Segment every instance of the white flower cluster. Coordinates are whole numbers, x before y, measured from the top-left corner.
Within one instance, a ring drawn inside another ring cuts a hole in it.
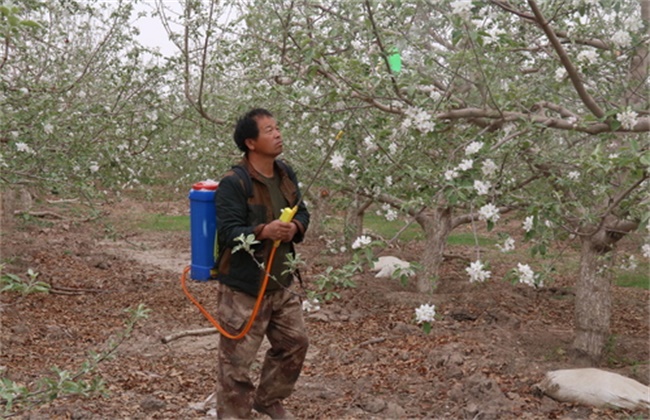
[[[567,178],[574,181],[579,179],[580,175],[581,174],[577,171],[571,171],[567,174]]]
[[[643,26],[643,23],[640,17],[640,16],[635,15],[631,15],[624,19],[623,23],[623,27],[627,28],[630,32],[636,32],[640,30]]]
[[[378,147],[374,142],[372,137],[368,136],[363,139],[363,143],[366,148],[367,151],[371,153],[377,151]]]
[[[303,311],[310,312],[315,312],[319,310],[320,310],[320,303],[318,299],[316,298],[311,299],[311,300],[307,299],[302,302],[302,307]]]
[[[363,235],[355,239],[355,240],[352,245],[352,249],[359,249],[368,245],[372,242],[372,240],[369,236]]]
[[[535,286],[536,284],[535,280],[536,276],[534,272],[529,265],[525,264],[518,263],[517,268],[518,275],[519,279],[519,282],[530,286]]]
[[[29,154],[33,154],[35,153],[33,149],[27,144],[23,142],[16,142],[15,145],[18,152],[21,152]]]
[[[464,18],[468,18],[471,16],[472,0],[454,0],[450,5],[452,9],[452,13],[460,16]]]
[[[494,161],[490,159],[486,159],[482,164],[481,172],[487,177],[489,177],[493,175],[497,172],[498,168]]]
[[[491,222],[495,223],[500,219],[500,214],[498,209],[493,203],[488,203],[480,208],[478,214],[479,212],[479,220],[491,221]]]
[[[385,217],[387,221],[392,221],[397,220],[398,216],[398,212],[391,207],[391,206],[387,204],[384,204],[381,206],[381,210],[376,211],[376,215]]]
[[[621,48],[626,48],[630,46],[632,41],[630,34],[627,31],[621,30],[616,31],[611,37],[611,41],[616,45]]]
[[[650,244],[644,244],[642,247],[642,252],[644,257],[648,259],[650,259]]]
[[[469,267],[466,268],[466,272],[469,274],[471,283],[478,282],[483,282],[491,277],[491,271],[484,270],[485,266],[480,260],[478,260],[471,263]]]
[[[489,181],[485,181],[475,180],[474,183],[474,188],[477,192],[478,195],[487,195],[491,187],[491,183]]]
[[[335,151],[332,155],[330,159],[330,163],[333,168],[337,170],[338,170],[342,169],[345,162],[345,158],[343,156],[339,151]]]
[[[582,64],[588,65],[595,64],[597,63],[598,55],[595,50],[584,50],[579,53],[577,57],[577,61]]]
[[[515,239],[509,236],[507,237],[503,244],[504,245],[498,244],[496,245],[500,250],[503,253],[511,251],[515,249]]]
[[[628,108],[627,110],[617,114],[616,117],[619,122],[620,122],[623,129],[630,130],[634,128],[637,123],[638,119],[638,114],[634,111],[633,111]]]
[[[532,230],[534,223],[534,216],[529,216],[527,217],[526,217],[522,225],[523,228],[525,232],[529,232]]]
[[[475,154],[478,153],[485,143],[481,142],[474,141],[469,144],[465,149],[465,155],[470,156]]]
[[[419,325],[425,322],[433,322],[435,319],[435,305],[431,304],[432,305],[426,304],[422,304],[421,306],[415,309],[416,321]]]
[[[426,111],[422,109],[415,107],[409,107],[404,111],[407,118],[403,121],[402,126],[403,128],[408,129],[412,125],[419,131],[425,134],[429,133],[435,129],[435,124],[432,120],[431,115]]]

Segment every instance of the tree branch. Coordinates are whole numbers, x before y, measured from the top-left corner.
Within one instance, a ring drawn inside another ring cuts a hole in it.
[[[573,64],[556,35],[545,18],[534,0],[528,0],[528,3],[533,11],[536,20],[546,35],[554,49],[558,55],[562,64],[565,68],[572,83],[576,91],[583,102],[587,107],[597,118],[605,118],[605,112],[596,102],[592,96],[588,93],[579,77],[578,71]]]

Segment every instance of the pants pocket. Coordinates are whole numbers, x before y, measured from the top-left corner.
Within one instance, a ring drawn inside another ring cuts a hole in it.
[[[249,319],[251,315],[255,302],[254,298],[242,292],[236,291],[225,285],[221,284],[218,286],[217,311],[217,318],[220,324],[225,327],[230,331],[234,333],[241,331]]]

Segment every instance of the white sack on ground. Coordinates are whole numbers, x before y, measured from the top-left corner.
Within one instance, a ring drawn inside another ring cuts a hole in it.
[[[377,278],[390,278],[397,269],[404,270],[410,269],[410,264],[405,261],[393,256],[382,256],[374,263],[372,271],[379,271],[375,276]]]
[[[650,409],[650,388],[645,385],[630,378],[615,373],[593,368],[586,368],[582,369],[574,369],[560,370],[547,372],[546,377],[538,386],[546,395],[559,401],[576,402],[593,406],[610,406],[627,409]]]

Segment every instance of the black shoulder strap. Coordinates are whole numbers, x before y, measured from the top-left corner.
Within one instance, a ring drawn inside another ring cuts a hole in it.
[[[252,197],[253,195],[252,180],[251,182],[250,176],[246,170],[242,165],[233,165],[232,169],[239,177],[244,183],[244,190],[247,197]],[[278,159],[276,161],[280,167],[284,170],[292,181],[297,185],[297,180],[296,175],[292,167],[282,160]]]
[[[248,173],[244,167],[240,165],[233,165],[232,169],[239,177],[243,181],[244,185],[244,191],[247,197],[249,198],[253,196],[252,182]]]
[[[276,161],[280,167],[284,170],[292,181],[293,181],[296,186],[298,186],[298,181],[295,172],[292,167],[283,160],[277,159]]]

